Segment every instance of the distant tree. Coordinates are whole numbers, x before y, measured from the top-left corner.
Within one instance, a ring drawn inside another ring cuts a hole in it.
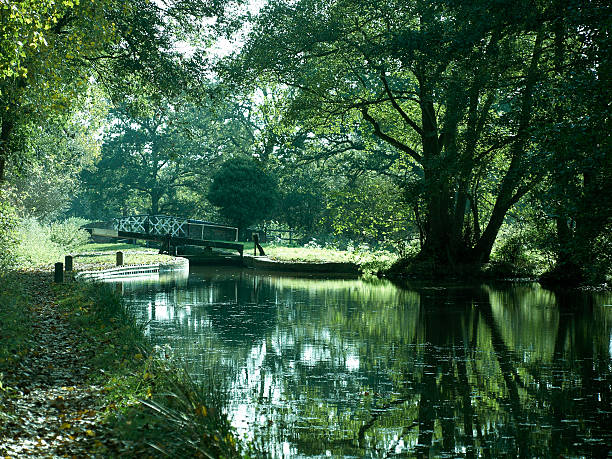
[[[306,238],[316,236],[317,239],[325,233],[330,233],[331,227],[321,228],[321,222],[327,211],[328,192],[331,187],[329,179],[323,172],[317,173],[316,169],[310,165],[300,165],[299,167],[278,169],[280,177],[280,197],[277,214],[273,218],[304,234]]]
[[[91,217],[102,218],[128,213],[147,213],[154,214],[174,212],[185,213],[175,202],[182,189],[193,189],[196,185],[196,165],[210,167],[217,157],[213,152],[207,151],[208,145],[202,133],[213,126],[204,111],[191,106],[175,106],[166,101],[150,107],[149,113],[133,117],[123,106],[110,113],[110,127],[104,135],[100,158],[96,164],[82,174],[86,191],[84,198],[89,201]],[[96,208],[106,209],[108,215],[96,215]]]
[[[253,159],[244,157],[237,157],[225,161],[214,175],[208,194],[208,200],[219,209],[220,214],[226,219],[228,223],[237,226],[242,235],[248,226],[274,217],[279,197],[277,183],[273,176],[263,170]]]
[[[247,150],[252,143],[251,131],[245,127],[242,114],[236,104],[217,101],[197,106],[180,99],[171,101],[148,101],[140,115],[136,116],[123,106],[111,112],[109,119],[109,127],[104,135],[100,158],[82,174],[84,192],[73,206],[73,214],[98,219],[105,219],[119,215],[134,213],[163,213],[204,218],[216,213],[213,207],[200,196],[207,194],[213,172],[226,157],[238,155]]]

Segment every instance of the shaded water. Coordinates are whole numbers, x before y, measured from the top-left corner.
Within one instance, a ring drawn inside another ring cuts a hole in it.
[[[608,294],[556,294],[532,284],[479,285],[475,286],[409,284],[402,288],[384,280],[298,278],[229,269],[195,269],[188,277],[164,279],[159,282],[124,282],[123,293],[142,321],[149,321],[147,331],[154,343],[169,347],[174,355],[187,360],[191,372],[197,377],[213,366],[230,391],[229,414],[240,435],[259,441],[275,457],[413,457],[498,457],[502,456],[543,457],[577,456],[608,457],[612,448],[612,296]]]

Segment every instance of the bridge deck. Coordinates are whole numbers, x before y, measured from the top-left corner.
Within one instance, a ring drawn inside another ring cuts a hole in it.
[[[244,248],[243,244],[232,242],[197,239],[185,237],[136,232],[92,228],[91,235],[98,236],[116,238],[148,240],[168,243],[175,247],[189,245],[234,250],[238,251],[241,257],[243,256]]]
[[[242,255],[243,253],[243,244],[230,242],[197,239],[187,238],[185,237],[171,236],[170,241],[173,246],[180,246],[189,245],[236,250]],[[118,238],[134,239],[151,240],[165,242],[169,240],[168,236],[122,231],[117,231]]]

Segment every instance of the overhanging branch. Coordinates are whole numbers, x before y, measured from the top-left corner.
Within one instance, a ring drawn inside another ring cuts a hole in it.
[[[373,126],[374,130],[374,134],[382,140],[388,143],[409,155],[418,162],[422,164],[422,156],[414,150],[401,142],[386,134],[382,132],[379,124],[368,112],[367,107],[362,107],[362,114],[365,120],[366,120]]]

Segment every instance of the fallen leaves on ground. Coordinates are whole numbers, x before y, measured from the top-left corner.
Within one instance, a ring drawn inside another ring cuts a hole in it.
[[[78,330],[74,330],[56,307],[56,298],[52,288],[50,275],[41,272],[35,273],[23,274],[23,284],[31,301],[31,336],[29,346],[13,365],[3,367],[6,388],[0,396],[5,416],[0,418],[0,456],[37,458],[60,457],[106,457],[110,451],[117,451],[117,446],[101,422],[102,405],[101,388],[87,383],[89,354],[81,352],[82,337]]]

